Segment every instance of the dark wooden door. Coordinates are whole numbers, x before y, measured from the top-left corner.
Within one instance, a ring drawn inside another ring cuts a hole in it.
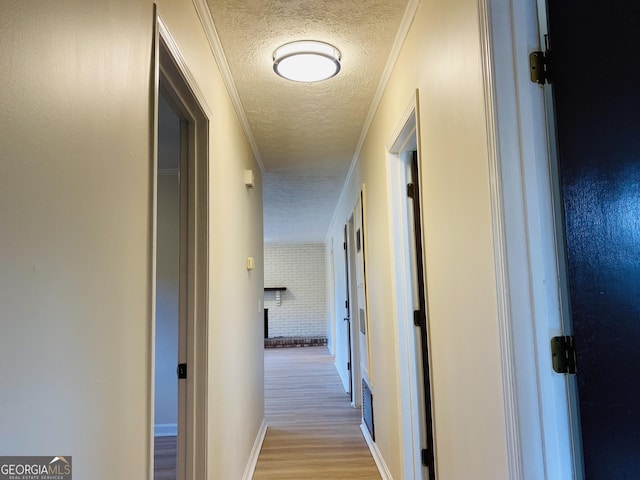
[[[550,45],[553,62],[553,88],[557,129],[559,171],[563,207],[571,318],[576,346],[578,395],[586,480],[640,479],[640,65],[640,2],[628,0],[612,0],[605,2],[590,0],[548,0]]]
[[[415,262],[417,301],[417,308],[414,312],[414,323],[420,330],[421,355],[423,378],[423,392],[425,419],[426,446],[421,452],[423,465],[428,468],[428,480],[435,480],[435,466],[432,409],[427,326],[426,285],[425,283],[423,255],[419,175],[417,151],[413,151],[411,162],[411,182],[408,187],[409,196],[413,207],[413,236],[415,252]]]

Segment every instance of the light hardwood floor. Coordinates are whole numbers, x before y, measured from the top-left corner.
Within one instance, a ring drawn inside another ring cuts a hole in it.
[[[155,437],[154,454],[154,480],[176,480],[176,436],[169,436],[167,437]]]
[[[254,480],[346,480],[350,479],[377,480],[381,478],[360,431],[360,411],[351,407],[349,395],[345,393],[328,350],[324,347],[317,347],[265,349],[265,412],[268,429],[254,474]],[[176,437],[155,437],[155,480],[176,480]]]
[[[359,479],[380,479],[380,476],[360,430],[360,411],[351,407],[349,395],[345,393],[327,347],[309,347],[301,348],[265,349],[265,412],[268,429],[254,474],[254,480],[283,480],[287,479],[304,480],[327,479],[336,480]]]

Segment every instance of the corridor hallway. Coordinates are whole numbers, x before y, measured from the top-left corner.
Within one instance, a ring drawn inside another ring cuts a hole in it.
[[[360,410],[351,407],[348,395],[343,389],[331,357],[326,347],[318,347],[265,349],[265,416],[268,428],[254,474],[254,480],[283,479],[307,480],[324,479],[340,480],[355,479],[381,479],[360,429]]]

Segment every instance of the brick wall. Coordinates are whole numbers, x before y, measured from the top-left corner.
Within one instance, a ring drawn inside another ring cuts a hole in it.
[[[325,244],[283,244],[281,245],[265,245],[264,253],[265,257],[264,269],[265,287],[287,287],[286,291],[281,292],[280,306],[276,305],[276,292],[264,292],[264,307],[268,309],[269,321],[269,337],[318,336],[326,336],[327,332],[325,269]]]

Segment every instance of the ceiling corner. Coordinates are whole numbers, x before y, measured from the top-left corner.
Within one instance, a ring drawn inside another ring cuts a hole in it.
[[[351,162],[342,188],[338,200],[338,205],[342,201],[346,193],[347,188],[358,161],[363,145],[376,112],[390,78],[391,74],[396,63],[403,45],[414,19],[421,0],[409,0],[403,16],[402,21],[398,30],[379,83],[376,92],[372,101],[366,118]],[[337,211],[335,211],[332,217],[330,225],[335,224]]]
[[[217,63],[237,115],[256,161],[262,173],[265,174],[265,167],[239,95],[221,43],[206,0],[192,0],[194,6],[201,23],[214,57]]]

